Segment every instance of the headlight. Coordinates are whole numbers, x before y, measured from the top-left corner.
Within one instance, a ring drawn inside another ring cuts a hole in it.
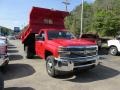
[[[65,51],[65,47],[61,46],[59,46],[58,52],[60,52]]]
[[[69,57],[71,53],[68,51],[64,52],[59,52],[59,56],[62,57]]]
[[[59,56],[62,57],[66,57],[70,55],[71,54],[69,50],[68,52],[66,47],[64,47],[60,46],[58,50]]]

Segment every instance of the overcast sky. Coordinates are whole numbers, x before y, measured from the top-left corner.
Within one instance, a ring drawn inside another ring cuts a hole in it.
[[[65,0],[0,0],[0,26],[8,27],[9,28],[13,29],[15,27],[19,27],[21,28],[25,26],[28,22],[29,13],[32,7],[34,6],[46,8],[51,8],[49,9],[53,8],[59,10],[65,10],[65,6],[62,2]],[[81,0],[68,0],[70,3],[69,7],[68,5],[68,10],[71,11],[78,5],[81,3]],[[90,2],[90,3],[94,1],[95,0],[84,0],[89,2]]]

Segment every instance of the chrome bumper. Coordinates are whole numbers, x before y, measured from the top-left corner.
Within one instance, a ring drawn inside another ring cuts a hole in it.
[[[8,55],[6,55],[4,56],[2,57],[4,58],[0,58],[0,67],[5,65],[5,64],[9,62],[9,58]]]
[[[97,66],[99,63],[99,57],[97,56],[93,56],[95,57],[80,58],[73,58],[68,60],[64,58],[65,59],[55,58],[55,69],[59,71],[71,71],[75,68],[83,68],[91,66],[94,66],[92,65]],[[85,63],[87,64],[80,65],[78,64],[81,63]],[[85,62],[91,62],[93,63],[88,63],[88,64]],[[74,65],[77,64],[79,65]],[[92,62],[93,61],[95,62]]]

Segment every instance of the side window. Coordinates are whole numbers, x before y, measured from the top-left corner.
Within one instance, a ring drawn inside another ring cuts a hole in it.
[[[45,36],[44,32],[41,32],[39,36],[41,37],[45,37]]]
[[[36,40],[44,41],[45,39],[45,34],[46,33],[42,32],[40,34],[36,36]]]

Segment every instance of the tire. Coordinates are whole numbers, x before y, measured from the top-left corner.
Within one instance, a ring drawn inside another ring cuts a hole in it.
[[[2,72],[5,73],[7,71],[7,67],[9,62],[7,62],[2,66],[0,67]]]
[[[33,54],[32,54],[27,46],[25,48],[26,58],[31,59],[33,58]]]
[[[111,48],[110,46],[109,53],[110,54],[114,56],[116,56],[118,54],[118,50],[117,47],[112,46]]]
[[[2,72],[0,72],[0,90],[4,90],[4,82]]]
[[[48,56],[46,60],[46,70],[49,76],[50,75],[52,77],[56,77],[57,75],[57,71],[55,69],[54,65],[55,65],[54,61],[54,57],[52,56]]]

